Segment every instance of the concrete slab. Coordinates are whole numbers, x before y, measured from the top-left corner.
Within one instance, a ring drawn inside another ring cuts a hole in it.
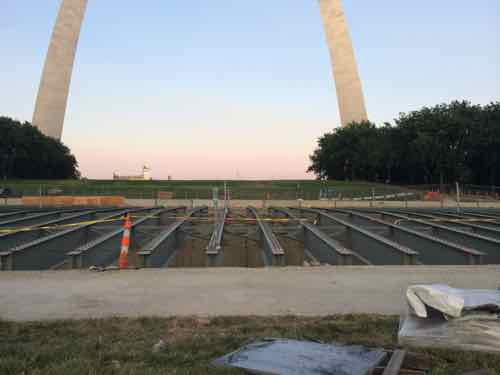
[[[0,319],[22,321],[41,320],[96,318],[116,316],[178,316],[200,315],[204,316],[227,315],[293,315],[316,316],[353,313],[399,314],[406,309],[403,296],[408,285],[422,283],[444,283],[461,288],[500,288],[500,266],[431,267],[423,266],[401,267],[331,267],[252,269],[221,268],[215,269],[166,269],[95,273],[88,271],[20,272],[0,272]]]
[[[280,207],[329,208],[433,208],[456,208],[456,202],[451,200],[447,200],[443,202],[411,201],[376,201],[332,200],[304,200],[300,201],[294,200],[231,200],[229,204],[231,208],[244,208],[251,206],[258,208]],[[174,207],[185,206],[189,207],[206,206],[212,208],[214,204],[212,200],[204,199],[170,199],[166,200],[144,199],[126,199],[126,205],[145,207],[159,205]],[[461,203],[461,208],[500,208],[500,201],[485,201],[481,202],[467,202]]]

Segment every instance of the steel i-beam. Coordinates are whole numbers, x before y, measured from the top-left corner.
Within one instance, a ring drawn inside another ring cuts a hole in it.
[[[206,206],[191,209],[179,220],[170,225],[144,246],[140,252],[138,252],[140,266],[146,268],[157,267],[155,268],[162,267],[168,263],[175,253],[179,245],[178,233],[182,226],[188,222],[190,218],[202,212],[208,210]]]
[[[221,215],[216,219],[215,227],[208,245],[206,250],[207,262],[208,266],[216,266],[221,264],[222,260],[222,256],[221,249],[222,251],[224,228],[229,209],[224,208]]]
[[[301,220],[288,209],[272,207],[272,211],[283,214],[290,218],[298,221],[303,229],[304,247],[313,254],[314,258],[321,262],[333,265],[353,265],[354,252],[342,245],[340,242],[329,236],[316,226]]]
[[[283,248],[274,234],[269,224],[262,220],[257,211],[254,207],[248,207],[247,210],[256,220],[259,230],[259,234],[261,246],[264,252],[264,256],[266,265],[279,266],[285,266],[285,253]]]

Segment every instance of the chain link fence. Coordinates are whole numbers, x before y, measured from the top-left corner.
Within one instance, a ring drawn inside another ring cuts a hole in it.
[[[137,186],[121,186],[116,188],[108,186],[97,186],[54,184],[7,184],[0,187],[11,198],[20,198],[24,196],[122,196],[128,199],[195,199],[200,200],[217,198],[224,199],[224,186],[217,185],[202,187],[171,186],[159,187]],[[371,186],[367,185],[350,187],[348,185],[339,187],[311,186],[307,185],[303,187],[299,184],[293,189],[288,189],[268,187],[234,187],[228,184],[227,193],[230,199],[235,200],[345,200],[406,200],[419,199],[420,195],[417,193],[390,186]]]
[[[422,201],[429,200],[429,192],[439,192],[438,199],[456,199],[456,185],[425,185],[406,187],[400,187],[389,185],[358,183],[342,183],[338,184],[318,181],[302,183],[282,183],[276,182],[246,184],[243,182],[227,183],[227,190],[228,198],[232,200],[316,200],[387,201]],[[76,181],[60,183],[38,183],[32,182],[0,183],[0,198],[13,198],[45,196],[122,196],[128,199],[144,199],[153,200],[160,199],[201,200],[224,199],[224,182],[207,182],[190,184],[181,182],[162,185],[146,182],[142,183],[117,184],[95,181],[87,183]],[[465,185],[460,187],[461,200],[498,200],[500,195],[500,187]]]

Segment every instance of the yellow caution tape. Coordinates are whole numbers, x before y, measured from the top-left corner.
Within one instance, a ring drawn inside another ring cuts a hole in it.
[[[75,223],[49,226],[34,226],[26,227],[4,228],[0,228],[0,234],[23,232],[27,232],[37,230],[53,230],[105,223],[109,223],[123,221],[124,216],[111,219],[105,219],[84,221]],[[425,224],[426,222],[461,223],[493,223],[500,224],[500,221],[493,219],[428,219],[406,218],[397,220],[393,223],[398,226],[403,222],[415,222]],[[296,222],[298,223],[310,221],[309,219],[299,218],[265,217],[257,219],[255,218],[226,218],[226,223],[255,223],[258,221],[276,223],[287,223]],[[212,223],[217,221],[216,217],[199,217],[173,216],[167,217],[155,215],[151,216],[144,216],[132,215],[131,217],[136,219],[149,218],[147,219],[161,218],[168,220],[193,222],[206,223]]]
[[[85,221],[76,223],[59,225],[47,226],[37,226],[27,227],[5,228],[1,228],[0,233],[5,233],[26,232],[36,230],[44,230],[61,229],[88,225],[92,225],[101,223],[121,221],[124,219],[118,218],[116,219],[99,220]]]
[[[84,221],[70,224],[65,224],[49,226],[34,226],[26,227],[4,228],[0,228],[0,234],[16,233],[21,232],[27,232],[37,230],[55,230],[76,227],[121,221],[123,221],[123,217],[112,219]],[[212,217],[207,218],[175,216],[176,217],[163,217],[163,219],[170,220],[195,222],[210,223],[218,221]],[[268,222],[286,223],[293,222],[303,222],[308,220],[306,219],[273,218],[260,218],[259,221]],[[227,218],[225,223],[256,223],[258,220],[254,218]],[[159,218],[159,216],[131,216],[134,218]]]

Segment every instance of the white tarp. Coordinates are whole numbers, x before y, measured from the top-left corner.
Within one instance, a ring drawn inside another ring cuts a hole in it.
[[[500,291],[488,290],[466,289],[455,289],[447,285],[437,284],[431,285],[416,285],[408,288],[406,296],[411,309],[420,318],[428,318],[428,307],[435,309],[452,318],[458,318],[475,311],[483,311],[495,313],[500,313]]]
[[[409,287],[406,294],[406,299],[409,306],[409,312],[402,317],[399,334],[399,342],[403,345],[450,348],[466,350],[476,350],[500,352],[500,291],[496,290],[457,289],[445,285],[435,284],[433,285],[417,285]]]

